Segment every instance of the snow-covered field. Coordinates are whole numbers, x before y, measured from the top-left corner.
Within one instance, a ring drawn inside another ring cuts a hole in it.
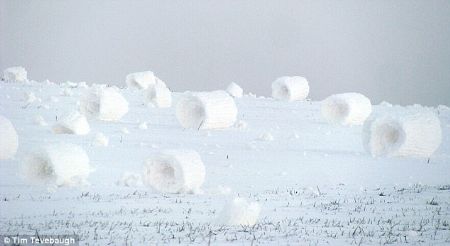
[[[443,245],[450,244],[450,110],[445,107],[433,108],[441,121],[442,142],[438,150],[429,158],[391,157],[372,157],[362,146],[362,126],[343,126],[328,123],[322,116],[319,102],[305,101],[288,102],[250,96],[235,99],[238,110],[238,125],[223,130],[183,129],[175,117],[175,107],[165,108],[149,107],[141,91],[133,89],[120,89],[129,104],[129,112],[117,122],[111,122],[89,119],[90,132],[86,135],[56,134],[51,129],[66,115],[79,108],[77,102],[86,89],[78,84],[64,83],[60,85],[46,82],[10,83],[0,82],[0,114],[11,120],[19,136],[19,149],[13,160],[0,160],[0,234],[79,235],[82,244],[97,245],[135,245],[192,243],[207,244],[274,244],[329,245],[402,243]],[[122,180],[125,172],[143,174],[145,160],[165,149],[193,149],[199,153],[206,169],[205,182],[196,194],[162,194],[132,179]],[[80,145],[88,154],[93,171],[82,187],[57,187],[32,183],[23,177],[21,170],[26,156],[45,144],[70,143]],[[222,224],[218,218],[225,204],[235,196],[258,202],[261,208],[258,222],[252,226]],[[374,113],[402,109],[383,104],[374,106]],[[100,132],[110,141],[106,147],[97,137]],[[173,93],[173,106],[179,101],[182,93]]]

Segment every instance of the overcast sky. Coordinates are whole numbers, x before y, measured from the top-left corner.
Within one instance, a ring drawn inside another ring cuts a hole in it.
[[[383,0],[371,1],[357,0],[329,1],[320,0],[300,1],[266,1],[260,0],[198,1],[90,1],[86,0],[68,1],[50,0],[36,1],[0,0],[0,69],[20,64],[29,70],[29,78],[37,80],[49,79],[56,82],[70,80],[123,85],[127,73],[151,69],[175,91],[194,90],[210,90],[224,88],[231,81],[237,82],[248,92],[266,96],[270,95],[271,83],[277,77],[287,75],[298,75],[307,77],[311,88],[310,97],[318,101],[331,94],[354,91],[366,94],[375,103],[385,100],[393,103],[404,104],[420,103],[427,105],[450,104],[450,0]]]

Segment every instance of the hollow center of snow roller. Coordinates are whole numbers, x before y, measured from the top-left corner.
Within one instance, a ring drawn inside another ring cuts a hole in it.
[[[343,101],[337,100],[336,100],[333,102],[328,104],[326,108],[328,117],[334,121],[336,122],[340,122],[344,121],[347,117],[349,113],[349,107],[347,103]]]
[[[376,138],[372,142],[374,145],[374,153],[377,155],[385,155],[393,151],[394,151],[400,147],[404,140],[404,134],[403,130],[399,124],[395,122],[384,122],[386,123],[379,124],[376,128],[372,137]]]
[[[48,159],[37,156],[35,156],[30,159],[30,163],[28,167],[29,168],[28,172],[30,172],[32,178],[33,176],[36,181],[38,181],[44,182],[52,180],[54,177],[54,171],[52,166]]]
[[[205,111],[204,106],[200,101],[196,100],[191,100],[182,105],[181,116],[185,126],[187,127],[194,128],[200,128],[203,123],[205,119]]]
[[[149,171],[149,175],[151,184],[157,189],[161,191],[174,192],[178,191],[180,185],[175,173],[176,172],[173,166],[169,161],[165,160],[155,160],[152,165]]]
[[[281,85],[277,88],[276,93],[278,98],[280,98],[289,99],[290,97],[290,93],[289,88],[285,85]]]
[[[93,100],[88,103],[86,107],[86,111],[87,111],[89,115],[94,116],[98,115],[98,114],[100,110],[100,104],[98,100]]]

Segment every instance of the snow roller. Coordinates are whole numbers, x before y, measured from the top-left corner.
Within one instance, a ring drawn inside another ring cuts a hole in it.
[[[366,119],[371,115],[372,109],[371,101],[365,96],[361,94],[357,93],[345,93],[341,94],[337,94],[327,97],[322,103],[321,110],[323,117],[327,120],[332,123],[336,123],[344,125],[362,125]]]
[[[303,77],[297,76],[285,76],[277,79],[272,83],[272,97],[279,100],[287,101],[291,101],[302,100],[306,99],[309,93],[309,85],[307,79]]]
[[[156,190],[163,193],[193,193],[198,192],[205,179],[205,168],[200,156],[196,151],[190,150],[166,150],[153,157],[146,160],[144,166],[144,176],[143,174],[144,183],[152,187]]]
[[[181,125],[185,128],[206,129],[212,129],[227,128],[231,126],[235,123],[238,111],[234,100],[226,91],[214,91],[212,92],[190,92],[183,96],[183,97],[178,103],[176,109],[176,116]]]

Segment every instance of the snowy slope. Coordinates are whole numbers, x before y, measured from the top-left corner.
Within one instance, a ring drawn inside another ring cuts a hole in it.
[[[362,126],[347,126],[331,125],[321,117],[319,102],[283,102],[268,98],[256,98],[249,96],[235,99],[238,109],[238,120],[245,122],[248,127],[235,127],[223,130],[203,130],[183,129],[175,117],[174,106],[165,109],[148,106],[141,91],[129,89],[120,89],[129,103],[129,111],[118,123],[89,119],[91,131],[86,135],[54,134],[51,129],[63,116],[77,109],[77,102],[85,89],[69,83],[59,85],[45,82],[15,83],[0,82],[0,114],[11,120],[19,136],[19,150],[14,160],[0,161],[0,234],[32,233],[51,234],[77,234],[86,243],[103,245],[111,241],[117,244],[145,244],[149,242],[216,243],[302,243],[306,244],[395,243],[415,242],[450,243],[450,111],[442,106],[438,111],[443,133],[442,145],[430,159],[394,158],[374,158],[364,150],[361,141]],[[207,171],[201,194],[160,194],[145,186],[127,187],[115,184],[125,172],[143,173],[143,161],[164,149],[188,148],[195,150],[200,154]],[[45,144],[61,142],[78,144],[85,149],[95,170],[88,179],[90,185],[79,188],[55,188],[31,184],[20,175],[21,164],[27,153]],[[252,227],[226,226],[215,223],[215,219],[227,200],[235,196],[243,197],[259,202],[262,208],[259,223]],[[94,137],[100,132],[109,138],[109,145],[105,147],[93,146]],[[26,101],[24,94],[32,91],[38,99],[31,103]],[[42,116],[49,126],[41,126],[35,122],[36,116]],[[374,106],[374,111],[397,110],[389,106]],[[182,94],[173,92],[175,106]],[[139,126],[143,121],[147,123],[148,129]],[[271,134],[273,140],[262,136]]]

